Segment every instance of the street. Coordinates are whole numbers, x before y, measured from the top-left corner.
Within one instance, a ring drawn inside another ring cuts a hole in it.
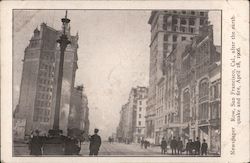
[[[134,144],[136,143],[129,144],[119,143],[115,142],[111,144],[110,143],[105,141],[106,142],[102,142],[99,153],[99,156],[165,156],[169,157],[174,156],[179,156],[181,155],[171,155],[171,153],[170,149],[168,149],[166,154],[164,155],[161,154],[161,151],[160,146],[153,146],[146,148],[148,149],[143,148],[143,150],[140,145],[141,144]],[[28,156],[29,154],[28,144],[15,143],[14,151],[14,155],[16,156],[20,156],[20,155],[24,156],[24,155]],[[80,156],[86,157],[84,156],[89,156],[89,144],[88,142],[84,142],[81,146]],[[181,156],[187,156],[184,151],[184,153]],[[216,155],[208,155],[211,156],[218,156]]]
[[[144,148],[142,149],[139,144],[129,144],[119,143],[115,142],[111,144],[107,142],[103,142],[100,148],[99,154],[100,156],[111,155],[119,156],[130,155],[136,156],[143,155],[160,155],[160,147],[156,147],[144,149]],[[82,149],[80,153],[80,154],[84,156],[89,154],[89,148],[88,150],[89,144],[90,143],[85,143],[83,144],[82,145]]]

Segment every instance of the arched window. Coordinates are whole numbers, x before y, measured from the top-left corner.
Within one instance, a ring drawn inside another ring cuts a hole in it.
[[[202,80],[201,80],[199,84],[199,120],[204,120],[208,119],[209,111],[208,94],[209,96],[209,83],[207,78],[206,78]]]
[[[206,77],[205,79],[201,80],[199,86],[199,99],[201,99],[208,96],[209,92],[209,87],[208,83],[209,85],[208,80]]]
[[[190,117],[190,96],[189,89],[186,89],[183,94],[183,122],[188,122]]]

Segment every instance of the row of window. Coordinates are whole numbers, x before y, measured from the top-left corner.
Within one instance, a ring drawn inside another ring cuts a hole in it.
[[[156,116],[159,116],[163,114],[163,106],[162,106],[156,109]]]
[[[53,65],[44,63],[41,63],[40,68],[41,69],[52,71],[56,70],[55,69],[55,67]]]
[[[199,118],[197,119],[202,120],[208,120],[209,118],[209,104],[208,102],[204,102],[199,105]],[[220,101],[216,101],[216,102],[211,103],[210,109],[211,107],[211,111],[210,115],[211,119],[215,119],[220,118]],[[196,111],[192,110],[192,117],[190,114],[190,104],[187,104],[183,106],[183,122],[189,122],[191,118],[196,118],[195,112]]]
[[[165,124],[169,123],[173,123],[174,121],[175,114],[173,113],[169,113],[171,114],[165,115]]]
[[[54,62],[55,60],[54,54],[48,55],[42,54],[41,57],[41,59],[47,61]]]
[[[163,119],[162,118],[157,120],[156,119],[156,124],[157,126],[162,125],[163,125]]]
[[[163,40],[165,43],[164,44],[164,48],[168,49],[166,48],[168,48],[168,43],[167,42],[171,40],[171,36],[172,37],[172,41],[174,42],[178,42],[177,41],[178,36],[176,35],[174,35],[172,36],[168,34],[164,34]],[[181,37],[181,41],[183,41],[187,40],[187,37],[183,36]]]
[[[40,99],[36,101],[36,107],[50,107],[51,106],[51,102],[49,102],[46,100],[40,100]]]
[[[49,73],[41,71],[40,70],[40,75],[38,76],[42,77],[46,77],[47,78],[48,77],[53,79],[54,77],[54,73],[52,72],[47,72]]]
[[[221,87],[220,83],[219,83],[212,85],[210,88],[210,99],[213,100],[219,99],[221,95],[221,89],[220,91]]]
[[[50,110],[49,109],[45,109],[39,108],[36,107],[34,111],[34,115],[33,119],[34,121],[47,122],[49,121],[50,114]]]
[[[42,99],[51,100],[52,98],[53,97],[49,94],[47,94],[45,93],[41,92],[37,94],[37,98]]]
[[[48,117],[34,116],[34,119],[32,119],[36,122],[38,121],[41,122],[49,122],[49,118]]]
[[[201,16],[205,16],[205,12],[203,11],[198,12],[193,10],[189,11],[183,10],[181,11],[173,10],[173,13],[180,13],[184,15],[187,14],[191,13],[189,14],[194,15],[196,15],[196,13]],[[169,11],[164,11],[167,12]]]
[[[39,91],[50,92],[54,91],[53,90],[53,88],[47,86],[41,85],[38,86],[39,90]]]
[[[46,116],[50,115],[50,111],[51,110],[47,109],[37,107],[36,106],[34,115],[38,114],[41,115]]]
[[[53,84],[53,80],[40,78],[39,81],[40,84],[49,84],[47,85]]]

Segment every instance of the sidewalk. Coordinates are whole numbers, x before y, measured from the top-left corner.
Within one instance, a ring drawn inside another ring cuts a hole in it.
[[[182,152],[182,154],[178,154],[180,155],[176,154],[172,155],[172,149],[171,151],[170,147],[168,147],[166,152],[165,155],[171,156],[175,156],[179,157],[183,156],[190,157],[201,157],[214,156],[216,157],[220,155],[213,153],[208,153],[208,155],[204,156],[206,155],[201,156],[203,155],[190,155],[186,154],[186,151]],[[159,153],[157,154],[162,155],[161,153],[161,149],[160,145],[151,145],[150,147],[146,147],[148,148],[146,149],[143,147],[143,149],[153,152],[151,153]],[[127,145],[133,145],[141,148],[141,145],[138,143],[132,143]],[[178,152],[177,150],[176,152]]]

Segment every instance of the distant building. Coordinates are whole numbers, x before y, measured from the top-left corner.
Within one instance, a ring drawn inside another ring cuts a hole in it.
[[[127,103],[123,105],[120,112],[120,119],[119,124],[117,130],[117,138],[119,142],[126,142],[126,140],[127,140],[129,136],[128,135],[129,128],[128,113],[128,103]]]
[[[136,106],[136,120],[135,129],[133,133],[133,141],[139,143],[145,136],[145,115],[147,104],[147,99],[148,89],[145,87],[137,87],[136,90],[137,90],[137,94],[136,101],[137,101]]]
[[[166,120],[166,116],[170,116],[170,113],[166,111],[166,107],[169,107],[168,98],[166,92],[167,85],[166,82],[170,79],[166,78],[164,67],[165,67],[165,61],[170,54],[177,46],[179,42],[186,41],[190,41],[194,39],[194,37],[198,36],[200,32],[200,27],[204,26],[208,24],[208,12],[203,10],[161,10],[157,11],[152,11],[151,15],[148,22],[151,26],[150,60],[149,84],[148,101],[148,105],[146,111],[146,135],[147,139],[151,139],[154,143],[159,144],[160,139],[164,136],[164,124]],[[175,90],[171,90],[172,92]]]
[[[52,129],[54,117],[56,94],[56,88],[58,76],[59,60],[60,50],[59,45],[56,41],[63,32],[54,29],[48,26],[44,23],[42,23],[39,30],[36,28],[28,46],[25,51],[23,62],[23,66],[19,100],[18,104],[14,113],[14,117],[17,119],[22,119],[26,120],[25,135],[29,135],[32,130],[38,129],[43,133],[47,133],[49,129]],[[71,44],[67,46],[65,53],[64,67],[63,72],[63,77],[60,114],[60,129],[62,129],[65,135],[67,133],[68,118],[69,114],[71,92],[74,86],[75,74],[77,67],[77,63],[78,35],[74,36],[70,36],[70,29],[69,25],[66,29],[66,33],[71,43]]]
[[[138,142],[144,137],[145,121],[145,117],[144,119],[145,114],[147,94],[148,90],[146,87],[141,87],[137,86],[139,87],[133,88],[131,90],[129,96],[128,102],[124,105],[123,105],[121,110],[120,113],[120,121],[117,130],[117,139],[121,141],[129,143],[130,142]]]

